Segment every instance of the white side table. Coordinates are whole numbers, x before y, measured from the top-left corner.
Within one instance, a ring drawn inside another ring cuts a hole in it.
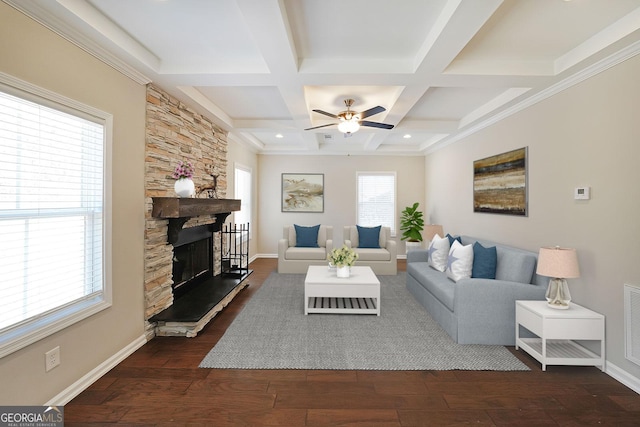
[[[601,370],[605,371],[605,321],[604,316],[574,303],[570,303],[570,308],[566,310],[561,310],[548,307],[546,301],[516,301],[516,349],[521,348],[541,363],[544,372],[547,365],[577,365],[600,366]],[[599,355],[578,344],[573,340],[596,340],[601,342],[601,349]],[[539,337],[537,338],[520,338],[520,325]]]

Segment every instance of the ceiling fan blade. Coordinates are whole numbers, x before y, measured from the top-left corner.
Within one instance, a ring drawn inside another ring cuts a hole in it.
[[[329,123],[331,124],[327,124],[313,127],[305,129],[303,130],[311,130],[315,129],[322,128],[335,125],[339,124],[337,123]]]
[[[318,113],[334,118],[340,118],[337,115],[323,111],[324,110],[322,110],[315,109],[311,111]]]
[[[393,129],[394,125],[387,124],[383,123],[367,121],[359,121],[360,125],[363,126],[379,128],[386,129]]]
[[[360,113],[359,115],[361,119],[363,119],[376,114],[386,111],[385,107],[380,106],[376,106],[376,107],[371,108]]]

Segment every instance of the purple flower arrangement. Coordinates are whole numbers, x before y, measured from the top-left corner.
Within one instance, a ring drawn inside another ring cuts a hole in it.
[[[180,179],[187,178],[192,179],[194,172],[193,166],[191,162],[187,162],[179,161],[173,174],[173,179]]]

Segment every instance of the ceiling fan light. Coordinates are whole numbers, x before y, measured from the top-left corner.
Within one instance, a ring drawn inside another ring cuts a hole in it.
[[[338,130],[344,133],[354,133],[358,131],[360,127],[360,125],[357,121],[351,120],[343,120],[345,121],[341,121],[338,125]]]

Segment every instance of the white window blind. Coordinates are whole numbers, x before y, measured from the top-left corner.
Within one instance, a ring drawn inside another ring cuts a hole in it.
[[[55,103],[32,95],[20,97],[4,92],[0,86],[0,269],[0,356],[49,334],[42,330],[55,331],[69,324],[69,317],[78,316],[79,312],[104,301],[103,233],[104,167],[105,127],[100,120],[78,112],[71,114],[69,108],[61,105],[57,110]]]
[[[376,226],[380,225],[390,227],[392,236],[396,235],[395,219],[396,183],[396,176],[395,172],[357,172],[357,224],[361,226]]]

